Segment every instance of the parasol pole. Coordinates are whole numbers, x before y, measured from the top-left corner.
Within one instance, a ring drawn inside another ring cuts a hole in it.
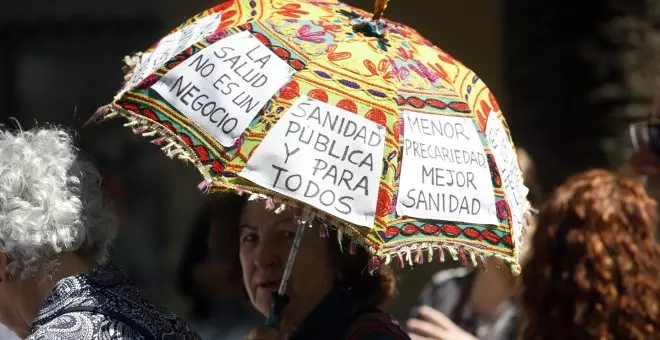
[[[372,19],[372,21],[377,21],[381,19],[387,7],[390,0],[376,0],[375,2],[375,6],[374,15]]]
[[[306,222],[307,213],[303,218],[297,221],[298,226],[294,238],[288,259],[286,264],[281,282],[278,291],[273,293],[273,303],[271,312],[266,321],[266,326],[276,329],[278,329],[281,321],[282,321],[282,313],[289,301],[289,297],[286,293],[289,277],[290,279],[291,272],[302,237],[307,221]]]

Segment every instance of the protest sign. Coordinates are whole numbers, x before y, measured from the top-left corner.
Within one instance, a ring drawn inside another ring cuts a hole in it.
[[[471,118],[454,117],[404,111],[404,144],[398,200],[396,208],[399,215],[426,219],[454,221],[479,224],[497,224],[494,194],[487,158],[483,148],[482,143]]]
[[[221,144],[226,147],[231,147],[270,98],[289,80],[296,71],[246,30],[218,41],[190,57],[163,76],[152,88],[180,112],[202,128]]]
[[[377,202],[378,191],[382,170],[386,128],[361,116],[317,100],[301,96],[283,115],[256,149],[240,175],[245,178],[259,185],[306,203],[327,213],[354,224],[369,227],[373,226]]]
[[[155,71],[173,57],[195,43],[214,33],[220,24],[221,20],[221,13],[216,13],[201,18],[175,32],[171,33],[160,40],[152,52],[143,54],[140,63],[126,87],[131,88],[136,85],[142,80]]]
[[[525,209],[524,204],[528,189],[524,186],[516,154],[509,140],[509,136],[506,131],[496,112],[491,111],[488,118],[486,128],[486,137],[491,148],[499,171],[501,176],[506,196],[511,212],[513,220],[512,224],[517,230],[522,231],[523,215]],[[521,233],[516,234],[521,236]]]

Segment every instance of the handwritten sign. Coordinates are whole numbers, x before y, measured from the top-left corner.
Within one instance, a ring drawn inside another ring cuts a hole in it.
[[[306,203],[332,215],[354,224],[369,227],[373,226],[382,167],[382,162],[384,150],[385,128],[363,117],[317,100],[301,96],[284,114],[260,144],[241,172],[241,176],[257,184]]]
[[[497,224],[497,219],[493,189],[487,159],[479,136],[471,119],[459,117],[451,117],[404,111],[404,149],[397,206],[397,214],[426,219],[445,220],[481,224]]]
[[[193,44],[214,33],[220,24],[221,20],[221,12],[203,17],[184,27],[179,30],[168,35],[160,40],[152,52],[143,54],[139,65],[132,78],[128,83],[127,87],[130,88],[136,85],[142,80],[155,71],[176,55]]]
[[[174,107],[201,127],[221,144],[227,147],[232,146],[265,104],[294,74],[295,70],[264,45],[248,31],[244,31],[220,40],[194,55],[165,74],[152,88]]]
[[[497,166],[501,176],[506,196],[511,212],[513,220],[512,224],[516,230],[522,231],[524,204],[528,189],[524,186],[516,154],[509,140],[509,137],[502,123],[499,119],[497,113],[491,111],[487,120],[486,135],[488,142],[492,149]],[[516,234],[521,235],[521,232]]]

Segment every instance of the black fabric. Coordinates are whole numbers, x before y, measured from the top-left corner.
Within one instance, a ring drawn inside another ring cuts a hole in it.
[[[292,335],[290,340],[334,340],[343,339],[347,334],[358,318],[367,313],[385,313],[375,306],[369,304],[364,295],[352,290],[346,289],[335,289],[325,298],[321,302],[305,319]]]

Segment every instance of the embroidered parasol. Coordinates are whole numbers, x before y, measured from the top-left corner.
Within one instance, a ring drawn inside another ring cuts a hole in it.
[[[302,222],[320,218],[374,254],[372,265],[395,260],[401,265],[444,259],[446,254],[463,263],[476,263],[485,256],[495,256],[510,264],[513,273],[519,273],[518,254],[521,244],[525,214],[529,209],[514,146],[507,124],[492,93],[477,75],[412,29],[381,17],[388,1],[377,0],[375,15],[333,0],[230,0],[195,16],[142,53],[128,59],[132,65],[125,85],[111,104],[97,111],[96,119],[124,116],[135,133],[151,138],[168,156],[192,162],[204,177],[199,189],[210,192],[227,191],[250,194],[253,199],[265,199],[268,206],[287,205],[304,208]]]

